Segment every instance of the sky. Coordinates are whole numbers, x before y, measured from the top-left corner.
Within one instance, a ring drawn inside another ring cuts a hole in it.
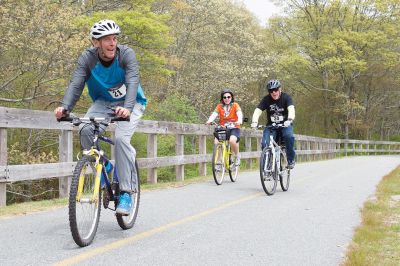
[[[260,20],[260,24],[265,26],[266,25],[266,21],[271,15],[280,13],[280,8],[276,6],[269,0],[242,0],[242,1],[249,10],[256,15],[256,17]]]

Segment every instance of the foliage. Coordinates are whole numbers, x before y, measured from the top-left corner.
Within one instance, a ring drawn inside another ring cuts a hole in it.
[[[149,100],[149,105],[146,109],[146,112],[144,118],[147,119],[161,121],[171,121],[187,123],[199,123],[200,121],[195,107],[195,103],[191,101],[187,96],[181,95],[177,93],[173,93],[165,96],[167,97],[160,101],[153,100],[151,97]]]
[[[176,91],[190,98],[202,117],[207,116],[219,95],[219,91],[225,87],[232,87],[238,96],[239,101],[253,100],[252,95],[245,93],[247,84],[265,75],[268,70],[267,60],[269,59],[263,45],[263,37],[261,33],[261,28],[257,23],[255,18],[244,8],[230,1],[216,0],[209,0],[189,1],[179,0],[177,1],[157,1],[156,9],[160,12],[167,12],[171,14],[170,25],[174,25],[172,32],[175,40],[169,50],[171,67],[175,73],[170,79],[168,88],[163,87],[158,91],[158,95],[164,95]]]
[[[386,118],[374,114],[388,114],[385,104],[392,105],[393,98],[398,100],[399,95],[398,82],[398,75],[395,71],[398,67],[399,50],[393,48],[393,44],[398,44],[400,40],[398,36],[399,31],[396,20],[399,15],[400,1],[391,2],[383,1],[300,1],[284,1],[287,6],[288,17],[280,17],[272,19],[269,29],[265,32],[274,51],[277,48],[279,59],[275,65],[275,70],[295,92],[297,91],[305,95],[299,97],[302,104],[306,104],[311,98],[315,98],[314,105],[307,105],[304,114],[313,115],[314,110],[320,110],[318,118],[321,122],[318,131],[327,133],[335,130],[337,136],[364,138],[371,136],[370,130],[376,122]],[[299,120],[306,125],[311,124],[304,115]],[[388,85],[389,91],[382,91],[382,82]],[[398,132],[399,128],[398,123],[393,123]],[[375,126],[375,131],[380,129]]]
[[[59,94],[61,89],[65,86],[65,74],[72,69],[72,62],[68,59],[76,57],[78,49],[83,45],[82,37],[73,27],[73,17],[77,14],[74,9],[53,1],[48,0],[34,1],[30,0],[20,1],[7,1],[2,1],[0,8],[1,19],[0,24],[0,40],[2,44],[0,55],[0,101],[5,105],[28,108],[45,108],[54,101],[54,96]]]
[[[33,200],[51,199],[58,196],[58,179],[42,179],[44,180],[39,180],[18,182],[7,184],[7,202],[10,203],[23,202]],[[15,142],[11,147],[8,154],[9,158],[9,164],[28,164],[51,163],[58,162],[58,156],[54,155],[52,151],[48,152],[42,152],[35,154],[29,152],[18,150],[19,143]]]

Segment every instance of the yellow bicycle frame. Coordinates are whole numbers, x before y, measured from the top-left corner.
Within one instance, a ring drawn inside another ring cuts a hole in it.
[[[99,163],[100,157],[97,151],[93,148],[92,148],[85,154],[96,157],[96,168],[95,185],[93,193],[91,202],[96,202],[98,199],[98,195],[99,193],[102,169],[103,165]],[[86,166],[82,171],[79,178],[77,194],[76,199],[77,202],[80,202],[83,191],[83,189],[85,181],[85,178]]]
[[[226,169],[229,169],[229,156],[231,152],[230,149],[230,145],[228,150],[228,147],[227,149],[228,144],[228,140],[223,140],[225,141],[219,141],[219,145],[223,146],[222,147],[222,156],[224,165]],[[219,158],[218,150],[217,148],[215,159]]]

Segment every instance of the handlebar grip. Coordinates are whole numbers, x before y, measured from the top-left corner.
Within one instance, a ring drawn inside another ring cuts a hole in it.
[[[73,121],[73,119],[74,118],[70,117],[70,111],[69,111],[65,109],[62,112],[64,116],[60,118],[57,119],[58,122],[64,121],[69,122]]]
[[[130,121],[130,117],[125,118],[119,117],[113,117],[112,119],[111,117],[111,122],[125,121],[128,122]]]
[[[72,122],[73,120],[73,118],[69,116],[65,117],[63,117],[59,119],[56,120],[59,122],[65,121],[68,122]]]

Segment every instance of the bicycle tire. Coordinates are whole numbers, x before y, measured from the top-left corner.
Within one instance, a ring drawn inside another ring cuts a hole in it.
[[[226,169],[224,163],[223,144],[215,144],[214,147],[213,155],[212,160],[212,168],[214,180],[217,185],[221,185],[223,181]]]
[[[95,200],[93,202],[93,197],[96,175],[96,161],[95,157],[88,155],[84,155],[77,163],[76,167],[75,167],[71,183],[69,199],[69,215],[70,229],[75,243],[81,247],[88,246],[94,239],[98,226],[100,216],[101,204],[101,197],[100,188]],[[77,199],[78,188],[81,174],[84,176],[84,180],[82,194],[78,203]]]
[[[281,152],[281,157],[280,168],[281,166],[279,177],[281,189],[286,192],[289,188],[290,182],[290,169],[286,166],[288,166],[288,162],[285,148],[283,146]]]
[[[139,207],[140,199],[140,180],[139,169],[137,164],[137,160],[135,160],[135,165],[137,176],[137,184],[136,191],[131,194],[131,199],[133,203],[132,206],[129,216],[125,216],[117,213],[116,216],[117,221],[119,226],[124,230],[130,229],[134,226],[137,216]]]
[[[273,158],[272,157],[272,152],[270,148],[269,147],[265,147],[262,152],[260,158],[260,177],[262,186],[265,192],[268,196],[270,196],[274,194],[276,190],[277,182],[276,171],[272,172],[272,164],[275,162],[272,162]],[[263,166],[266,164],[266,167]]]
[[[230,162],[229,169],[229,175],[230,179],[232,182],[236,182],[238,174],[239,168],[240,167],[235,164],[237,162],[233,161],[232,155],[230,152],[229,157],[229,164]]]

